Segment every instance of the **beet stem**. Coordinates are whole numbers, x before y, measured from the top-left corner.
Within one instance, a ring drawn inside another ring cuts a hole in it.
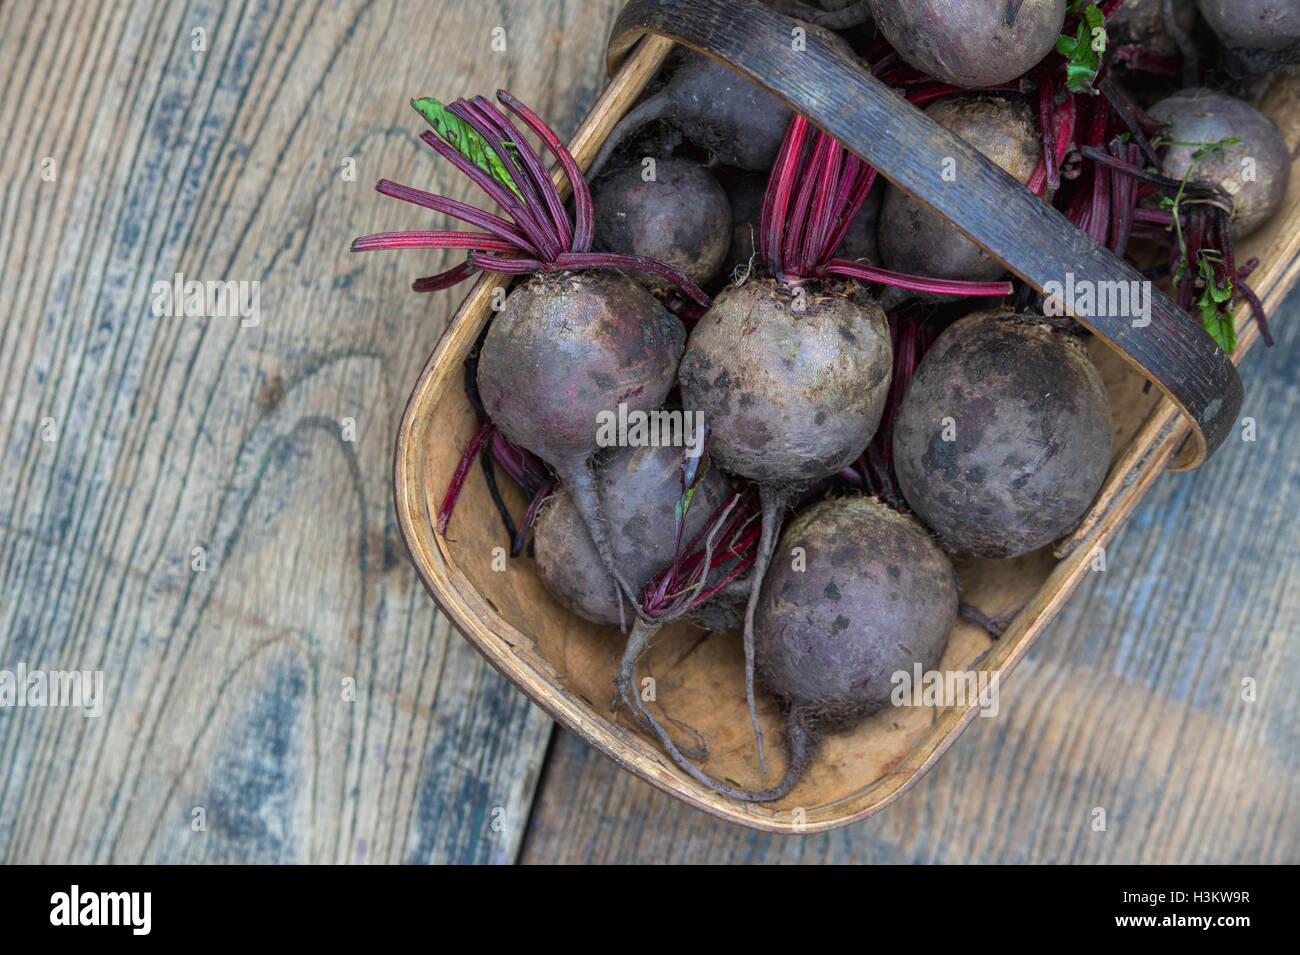
[[[1054,70],[1045,65],[1041,65],[1038,70],[1040,123],[1042,138],[1043,159],[1046,165],[1046,188],[1054,191],[1060,187],[1060,168],[1056,158],[1057,130],[1057,123],[1055,97]]]
[[[477,96],[469,101],[462,101],[452,106],[453,112],[459,108],[478,116],[482,125],[494,133],[500,145],[498,151],[517,169],[516,182],[525,184],[528,190],[548,211],[560,249],[569,249],[573,242],[573,228],[558,192],[538,153],[524,137],[518,136],[505,114],[483,96]]]
[[[806,228],[799,263],[801,274],[815,274],[831,250],[825,249],[826,236],[830,231],[835,209],[832,203],[838,190],[840,173],[846,151],[831,139],[825,138],[835,146],[818,169],[817,187],[814,193],[814,201]]]
[[[1136,198],[1136,179],[1117,172],[1111,175],[1111,184],[1112,200],[1115,212],[1112,224],[1111,246],[1116,255],[1124,258],[1129,243],[1133,209]],[[1126,153],[1130,159],[1139,152],[1138,147],[1125,145],[1116,141],[1112,143],[1112,149]]]
[[[1097,163],[1125,173],[1137,179],[1175,194],[1181,187],[1185,197],[1184,204],[1188,204],[1188,198],[1214,200],[1226,205],[1230,203],[1230,198],[1220,186],[1209,183],[1193,181],[1181,182],[1149,171],[1139,166],[1116,157],[1101,149],[1089,145],[1081,148],[1081,153]]]
[[[1173,213],[1166,210],[1155,210],[1138,207],[1133,210],[1133,218],[1135,222],[1149,223],[1162,226],[1170,229],[1173,223]]]
[[[501,518],[506,532],[507,539],[513,541],[516,536],[516,528],[509,510],[501,496],[497,483],[492,452],[490,442],[484,442],[479,455],[485,482],[491,499]],[[513,550],[511,556],[519,556]]]
[[[520,257],[504,258],[471,250],[467,258],[468,264],[473,268],[481,271],[507,275],[525,275],[534,273],[545,268],[544,263],[535,259]]]
[[[437,533],[445,535],[449,520],[465,481],[473,462],[494,428],[492,423],[489,419],[481,425],[470,440],[454,472],[440,509],[436,527]]]
[[[830,138],[818,132],[814,138],[809,157],[800,170],[800,181],[786,228],[784,246],[782,250],[782,266],[793,274],[801,276],[809,274],[807,259],[812,210],[819,190],[826,188],[823,173],[829,164],[836,144]]]
[[[715,538],[719,532],[728,526],[728,517],[742,497],[737,492],[713,515],[700,533],[707,531],[704,554],[693,553],[684,559],[682,555],[681,537],[682,523],[680,518],[677,525],[673,559],[669,567],[652,577],[645,589],[644,604],[648,615],[662,623],[685,610],[679,599],[706,581],[708,572],[713,567],[712,556]],[[696,568],[702,569],[702,577],[696,579]],[[698,534],[691,541],[692,549],[698,538]]]
[[[760,249],[764,263],[773,276],[784,277],[781,253],[790,195],[796,179],[809,126],[808,121],[802,115],[796,114],[790,124],[769,178],[760,217]]]
[[[1013,285],[1010,281],[990,282],[977,282],[931,278],[908,275],[839,258],[830,260],[826,267],[828,273],[841,275],[912,290],[951,295],[1007,296],[1013,293]]]
[[[1125,88],[1107,71],[1098,83],[1098,88],[1128,129],[1136,143],[1152,166],[1160,167],[1160,159],[1147,136],[1146,130],[1163,126],[1143,111]]]
[[[512,218],[544,258],[549,258],[560,251],[555,239],[543,225],[531,209],[510,190],[496,181],[487,173],[477,167],[458,151],[443,140],[434,132],[430,130],[422,133],[420,138],[476,184]]]
[[[753,563],[754,555],[748,552],[758,536],[758,530],[743,533],[756,515],[751,513],[753,496],[745,492],[736,492],[711,515],[706,525],[697,532],[684,549],[688,556],[682,557],[682,547],[675,548],[673,564],[653,577],[645,588],[645,606],[647,615],[661,623],[678,617],[693,608],[702,605],[746,572]],[[708,586],[708,573],[732,558],[738,562],[718,581]],[[715,541],[720,542],[724,549],[715,555]],[[702,538],[705,544],[703,553],[697,550]]]
[[[575,207],[575,225],[573,242],[568,251],[582,253],[590,250],[594,232],[594,216],[592,196],[587,181],[572,154],[549,127],[531,110],[506,90],[498,90],[498,99],[536,134],[556,158],[564,171],[573,192]]]
[[[553,484],[554,480],[544,464],[530,452],[512,443],[497,429],[492,435],[491,440],[494,456],[497,462],[530,497],[549,484]]]
[[[1088,231],[1096,241],[1103,244],[1107,242],[1110,231],[1110,220],[1111,194],[1110,181],[1112,173],[1106,166],[1098,165],[1094,168],[1094,181],[1091,202],[1091,212]]]
[[[455,285],[468,278],[472,271],[467,261],[453,268],[438,274],[417,278],[412,283],[412,290],[418,293],[438,291]]]
[[[384,195],[424,207],[459,219],[513,243],[528,251],[536,251],[526,237],[515,225],[500,217],[461,202],[432,194],[387,180],[380,180],[376,186],[376,191]]]
[[[582,253],[561,253],[554,262],[555,267],[569,269],[597,268],[628,269],[656,275],[675,284],[696,303],[707,308],[711,302],[709,296],[694,282],[681,271],[660,261],[641,256],[613,253],[586,252]]]
[[[1236,287],[1247,300],[1250,305],[1252,312],[1266,347],[1273,347],[1274,341],[1265,309],[1262,302],[1254,291],[1246,282],[1239,271]]]
[[[850,152],[842,178],[841,191],[847,198],[837,193],[835,205],[837,226],[824,243],[818,257],[819,262],[828,262],[840,244],[867,197],[878,176],[877,170]]]
[[[518,557],[522,552],[527,538],[542,504],[550,497],[555,487],[555,483],[551,480],[541,488],[533,497],[521,521],[512,543],[511,556]]]
[[[441,249],[465,249],[504,252],[517,251],[517,247],[509,241],[483,233],[448,231],[407,231],[374,234],[357,238],[352,242],[351,251],[358,252],[383,249],[420,248]]]
[[[545,197],[527,167],[523,165],[523,158],[519,151],[519,145],[528,146],[524,138],[513,135],[515,131],[508,128],[503,134],[500,122],[477,102],[480,96],[470,100],[459,99],[448,105],[448,111],[478,132],[494,151],[513,180],[525,206],[534,212],[540,226],[558,240],[559,230],[555,223],[549,220],[549,208]],[[559,247],[563,247],[563,242],[558,242]]]
[[[923,87],[907,94],[906,99],[913,105],[919,108],[928,104],[933,101],[950,95],[975,92],[1021,92],[1019,79],[989,86],[967,88],[938,82]]]

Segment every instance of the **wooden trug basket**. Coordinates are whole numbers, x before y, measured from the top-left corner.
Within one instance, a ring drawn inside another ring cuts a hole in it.
[[[613,679],[625,640],[615,629],[598,627],[570,614],[547,594],[528,559],[509,561],[506,572],[493,569],[507,540],[483,482],[468,480],[445,537],[434,530],[437,511],[455,465],[478,423],[463,391],[463,362],[491,315],[492,291],[509,280],[484,274],[471,290],[430,357],[405,408],[395,450],[395,499],[398,521],[413,561],[431,595],[489,662],[565,727],[658,788],[721,818],[759,829],[784,832],[821,832],[866,817],[894,800],[934,764],[978,713],[976,706],[887,708],[849,730],[828,736],[801,782],[784,800],[769,804],[738,803],[703,787],[681,772],[642,729],[611,710]],[[573,138],[570,149],[583,169],[678,41],[714,56],[768,88],[903,187],[938,209],[959,228],[1036,287],[1072,269],[1080,278],[1128,278],[1134,273],[992,164],[810,36],[802,53],[790,51],[790,23],[753,0],[633,0],[620,15],[610,45],[611,82]],[[1134,331],[1128,322],[1096,323],[1089,349],[1108,387],[1116,431],[1111,471],[1096,502],[1069,540],[1014,560],[958,560],[964,599],[992,615],[1022,608],[999,641],[969,623],[958,622],[939,669],[990,671],[1001,687],[1157,477],[1169,467],[1195,467],[1235,429],[1240,403],[1240,380],[1198,327],[1159,295],[1150,328]],[[684,743],[696,732],[708,743],[704,771],[750,789],[772,784],[784,772],[780,712],[771,700],[759,707],[769,752],[767,776],[761,776],[745,704],[742,651],[737,633],[713,635],[678,623],[661,631],[642,666],[657,682],[658,713]],[[1300,261],[1300,171],[1294,169],[1283,211],[1239,248],[1236,260],[1261,259],[1251,281],[1267,309],[1273,311],[1296,282]],[[1260,105],[1278,124],[1295,154],[1300,136],[1300,82],[1277,82]],[[939,169],[943,157],[956,157],[961,178],[981,201],[942,204],[941,189],[916,170]],[[1242,307],[1234,364],[1255,344],[1259,332]],[[526,504],[511,486],[502,490],[516,514]]]

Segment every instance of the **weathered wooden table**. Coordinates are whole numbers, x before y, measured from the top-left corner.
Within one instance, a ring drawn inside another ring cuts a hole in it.
[[[411,861],[1294,862],[1300,860],[1300,599],[1299,299],[1277,315],[1278,347],[1254,352],[1243,368],[1256,441],[1233,441],[1202,471],[1163,479],[1086,586],[1008,684],[998,718],[979,721],[922,784],[881,815],[849,829],[801,840],[759,835],[690,812],[564,735],[450,631],[416,581],[395,531],[389,486],[392,440],[406,393],[458,299],[409,293],[408,281],[439,266],[428,253],[349,256],[351,237],[387,228],[428,228],[429,216],[372,193],[380,176],[479,201],[415,136],[421,125],[406,101],[430,92],[444,99],[508,86],[567,135],[601,88],[603,45],[619,0],[540,3],[422,2],[18,3],[0,6],[0,182],[0,365],[4,380],[0,422],[0,667],[103,670],[107,697],[101,717],[55,708],[0,709],[0,859],[7,861]],[[189,281],[259,283],[255,319],[155,316],[155,300],[179,272]]]

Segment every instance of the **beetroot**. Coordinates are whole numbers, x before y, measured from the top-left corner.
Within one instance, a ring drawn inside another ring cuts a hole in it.
[[[643,167],[637,163],[601,179],[593,189],[596,247],[609,251],[651,258],[675,267],[700,286],[713,279],[721,270],[731,237],[731,211],[724,190],[711,173],[698,164],[686,159],[666,159],[655,162],[654,179],[645,180]],[[651,289],[669,289],[672,284],[663,278],[649,276],[644,281]]]
[[[477,184],[511,216],[513,222],[452,200],[381,180],[380,191],[471,223],[482,231],[385,233],[354,240],[353,251],[386,248],[468,249],[466,263],[414,282],[415,290],[428,291],[454,286],[477,269],[534,277],[511,293],[485,338],[478,357],[477,386],[485,411],[507,440],[536,454],[560,476],[590,531],[603,564],[637,605],[633,589],[618,571],[601,518],[600,506],[588,458],[597,446],[598,414],[659,409],[672,386],[685,335],[683,325],[641,286],[614,269],[632,269],[668,279],[699,305],[708,305],[708,297],[678,269],[641,256],[590,252],[595,225],[591,194],[576,162],[549,127],[506,91],[498,91],[498,100],[545,144],[560,163],[575,192],[572,219],[538,153],[508,117],[482,96],[444,106],[428,97],[412,104],[435,127],[421,138]]]
[[[782,102],[723,63],[691,50],[683,50],[665,85],[631,109],[612,130],[588,171],[593,175],[600,172],[617,147],[651,122],[662,123],[678,136],[710,154],[710,162],[750,171],[768,171],[776,157],[793,114]],[[845,55],[854,55],[848,43],[827,28],[792,18],[791,25],[803,28],[809,35]]]
[[[595,479],[587,459],[596,451],[597,416],[625,404],[629,412],[658,410],[672,387],[686,337],[683,325],[638,284],[617,272],[564,273],[541,273],[510,294],[490,327],[479,354],[477,382],[484,409],[509,440],[534,452],[555,471],[586,523],[605,565],[635,599],[635,589],[619,574],[603,523]]]
[[[1155,57],[1175,57],[1181,54],[1179,43],[1167,24],[1164,9],[1164,0],[1124,0],[1105,22],[1110,44],[1114,46],[1134,45]],[[1193,0],[1172,0],[1176,27],[1187,36],[1196,26],[1196,7]],[[1239,0],[1232,0],[1235,6]]]
[[[763,685],[787,706],[786,742],[791,755],[785,777],[770,790],[744,791],[710,777],[691,763],[633,693],[623,694],[635,713],[652,728],[675,761],[696,780],[728,796],[745,801],[770,801],[784,797],[799,779],[822,731],[842,727],[881,708],[889,701],[893,674],[919,665],[928,670],[938,665],[957,615],[957,582],[951,564],[916,521],[866,497],[819,502],[794,519],[781,537],[778,551],[784,558],[775,563],[764,581],[755,625],[758,669]],[[636,675],[625,666],[620,678],[626,687]],[[784,556],[802,554],[798,563]],[[645,635],[634,630],[632,642]]]
[[[591,167],[591,174],[599,172],[619,144],[651,122],[662,122],[700,148],[708,150],[716,162],[749,170],[765,170],[773,163],[792,113],[783,103],[724,64],[695,51],[684,51],[665,86],[630,110],[611,131]]]
[[[1084,514],[1100,488],[1108,468],[1113,434],[1107,393],[1099,375],[1076,338],[1012,313],[984,312],[968,316],[947,329],[924,356],[904,398],[893,431],[893,457],[899,483],[908,504],[948,550],[990,557],[1013,557],[1041,547],[1070,530]]]
[[[1248,303],[1266,344],[1273,343],[1263,305],[1246,281],[1259,260],[1235,261],[1234,240],[1251,232],[1271,216],[1288,188],[1291,156],[1275,124],[1246,104],[1227,95],[1192,87],[1167,97],[1145,114],[1110,76],[1098,84],[1135,141],[1126,143],[1112,138],[1104,148],[1109,112],[1094,108],[1081,156],[1093,164],[1082,189],[1075,188],[1068,201],[1066,216],[1091,236],[1123,255],[1131,239],[1153,240],[1168,249],[1168,269],[1178,306],[1196,317],[1225,352],[1232,353],[1236,344],[1235,310],[1243,300]]]
[[[691,333],[679,373],[684,405],[701,413],[712,429],[711,453],[723,468],[766,485],[800,485],[836,472],[856,458],[876,431],[889,381],[892,354],[884,314],[864,290],[829,285],[805,288],[797,298],[789,287],[765,276],[723,291]]]
[[[1295,0],[1196,0],[1196,4],[1207,22],[1227,48],[1278,51],[1300,42],[1300,3]]]
[[[1024,0],[1018,3],[1005,0],[868,0],[879,30],[907,63],[947,83],[968,87],[990,86],[1010,80],[1033,68],[1054,48],[1065,19],[1066,0]]]
[[[623,606],[618,588],[607,573],[586,525],[570,497],[561,490],[548,497],[538,511],[533,529],[533,544],[536,570],[545,587],[559,602],[576,615],[600,625],[617,626],[623,622]]]
[[[759,608],[757,663],[761,681],[775,696],[827,725],[837,725],[873,713],[888,703],[892,688],[889,674],[919,661],[926,670],[938,664],[953,624],[958,604],[955,573],[949,561],[915,519],[891,509],[871,497],[823,501],[804,511],[784,530],[779,547],[783,560],[776,562],[764,583]],[[785,559],[801,548],[802,563]]]
[[[782,556],[764,581],[756,627],[757,668],[762,684],[788,707],[787,741],[792,753],[785,780],[765,795],[779,799],[798,779],[819,731],[841,727],[883,708],[890,700],[893,673],[911,670],[918,662],[925,671],[937,667],[956,619],[958,604],[957,580],[950,562],[916,521],[868,497],[825,501],[801,513],[784,531],[778,550]],[[804,563],[797,566],[786,556],[802,552]]]
[[[679,475],[683,449],[668,447],[621,448],[598,463],[597,483],[614,559],[624,577],[640,592],[654,574],[671,565],[676,541],[675,510],[682,496]],[[605,571],[586,526],[568,494],[561,491],[546,501],[538,515],[534,535],[537,572],[549,591],[573,612],[598,624],[615,625],[620,622],[620,596]],[[687,540],[704,529],[711,515],[731,497],[732,491],[727,475],[706,465],[682,524],[682,534]]]
[[[1234,240],[1246,236],[1268,220],[1282,202],[1289,184],[1291,151],[1274,121],[1239,99],[1205,88],[1185,89],[1159,102],[1149,110],[1152,118],[1171,125],[1166,138],[1173,141],[1163,156],[1162,171],[1172,179],[1218,184],[1232,199],[1231,227]],[[1204,148],[1231,139],[1240,140],[1209,152]]]
[[[881,260],[890,269],[948,278],[976,281],[996,279],[1007,271],[1004,265],[954,229],[946,219],[894,184],[886,184],[877,232]],[[1017,180],[1027,184],[1038,166],[1043,153],[1038,121],[1033,110],[1015,94],[966,94],[939,99],[925,110],[928,116],[974,146]]]

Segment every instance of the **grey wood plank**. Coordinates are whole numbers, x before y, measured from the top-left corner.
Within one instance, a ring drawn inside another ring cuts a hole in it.
[[[406,102],[428,92],[445,99],[507,86],[568,135],[596,95],[614,2],[518,4],[263,0],[9,5],[0,6],[0,182],[0,374],[0,667],[103,670],[107,705],[98,719],[59,708],[0,710],[0,859],[11,862],[509,861],[516,855],[551,724],[452,633],[416,580],[395,530],[390,489],[392,441],[407,394],[458,296],[416,296],[408,281],[451,264],[440,252],[352,257],[346,247],[358,233],[430,226],[427,213],[375,195],[372,183],[382,176],[479,201],[415,136],[422,124]],[[192,280],[260,282],[260,323],[243,328],[237,318],[154,317],[152,284],[180,272]],[[54,158],[55,179],[41,178],[44,157]]]

